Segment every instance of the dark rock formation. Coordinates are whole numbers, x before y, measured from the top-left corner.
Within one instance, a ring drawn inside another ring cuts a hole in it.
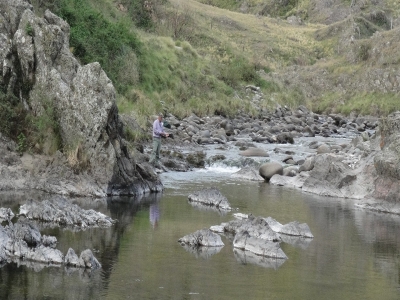
[[[144,166],[138,166],[131,155],[123,138],[123,128],[115,101],[116,93],[112,83],[98,63],[81,66],[69,51],[69,37],[70,29],[67,23],[47,10],[43,18],[37,17],[28,1],[18,0],[5,0],[0,2],[0,83],[6,93],[14,94],[23,103],[26,110],[37,116],[42,115],[47,105],[54,107],[56,119],[59,126],[59,132],[68,162],[73,173],[80,173],[79,179],[68,180],[62,178],[59,190],[54,183],[49,191],[53,192],[85,195],[90,189],[92,194],[97,196],[126,194],[135,195],[151,191],[162,191],[162,186],[158,178],[145,170]],[[48,191],[48,186],[41,182],[39,187],[21,174],[16,174],[24,179],[16,189],[33,187]],[[6,184],[4,189],[13,187]]]

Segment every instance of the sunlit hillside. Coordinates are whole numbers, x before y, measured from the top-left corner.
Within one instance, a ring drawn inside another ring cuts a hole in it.
[[[260,106],[272,108],[279,104],[292,107],[302,104],[321,112],[359,112],[365,114],[385,114],[399,108],[398,94],[400,82],[396,79],[396,68],[400,61],[398,52],[399,40],[399,5],[392,1],[380,1],[364,5],[340,2],[329,13],[320,2],[308,0],[289,1],[278,10],[271,6],[272,1],[184,0],[157,0],[149,1],[135,0],[113,1],[109,0],[89,1],[62,0],[57,4],[49,0],[36,4],[39,11],[47,7],[56,11],[71,24],[71,51],[84,63],[96,60],[103,60],[102,65],[118,90],[118,103],[122,113],[133,113],[143,125],[149,116],[162,109],[183,118],[193,112],[199,115],[219,114],[234,115],[239,109],[254,114],[258,112],[250,105],[251,95],[246,94],[245,87],[249,85],[259,86],[264,94]],[[90,44],[84,38],[84,33],[91,25],[84,22],[91,19],[92,24],[99,18],[104,26],[94,26],[91,30],[101,32],[110,26],[123,30],[117,34],[110,29],[108,36],[114,37],[107,43],[101,43],[101,37]],[[79,23],[79,16],[85,16]]]

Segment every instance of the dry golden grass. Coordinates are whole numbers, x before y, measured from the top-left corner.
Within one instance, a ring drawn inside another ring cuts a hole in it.
[[[219,41],[219,45],[208,45],[206,50],[210,53],[216,53],[220,45],[230,45],[235,52],[243,53],[261,66],[269,68],[273,70],[291,64],[299,57],[308,57],[310,61],[314,61],[317,55],[322,56],[332,55],[331,49],[325,49],[323,42],[316,41],[314,37],[315,31],[327,26],[323,25],[308,24],[300,26],[294,26],[283,20],[234,12],[203,4],[193,0],[186,0],[183,2],[179,0],[171,0],[170,2],[178,8],[197,13],[193,14],[197,29],[200,28],[203,35],[207,35],[216,40]],[[325,55],[320,53],[326,51]]]

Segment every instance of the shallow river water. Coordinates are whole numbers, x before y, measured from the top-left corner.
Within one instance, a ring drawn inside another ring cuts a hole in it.
[[[75,232],[67,229],[53,228],[41,228],[42,234],[55,235],[59,240],[58,248],[65,254],[70,246],[78,253],[90,247],[102,265],[102,269],[92,272],[87,272],[61,267],[36,265],[32,267],[10,263],[0,268],[0,299],[400,299],[400,216],[376,213],[355,207],[353,200],[321,197],[290,189],[273,186],[263,182],[240,181],[229,176],[234,169],[224,168],[211,168],[187,173],[163,173],[162,180],[166,189],[162,195],[151,195],[138,199],[120,198],[92,201],[89,206],[84,200],[75,200],[79,205],[94,208],[120,221],[110,229],[99,228]],[[200,229],[232,220],[234,212],[251,213],[256,216],[271,217],[284,224],[295,220],[309,225],[315,239],[280,244],[288,260],[266,260],[234,251],[231,241],[227,237],[222,237],[225,246],[217,251],[192,253],[176,242],[179,238]],[[187,200],[189,193],[215,185],[228,199],[235,211],[225,213],[192,205]],[[30,195],[0,194],[0,206],[11,207],[15,213],[18,208],[16,201],[23,203]]]

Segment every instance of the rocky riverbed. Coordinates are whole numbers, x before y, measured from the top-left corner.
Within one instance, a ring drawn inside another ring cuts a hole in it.
[[[174,134],[174,140],[164,139],[160,169],[166,171],[184,171],[220,163],[229,166],[240,167],[239,171],[231,176],[248,180],[264,180],[271,184],[293,188],[320,195],[356,199],[359,207],[397,214],[400,212],[399,203],[399,176],[398,133],[400,114],[396,113],[380,119],[368,116],[346,117],[339,115],[321,115],[308,111],[304,106],[294,110],[279,107],[274,112],[262,111],[257,118],[242,114],[232,119],[219,116],[200,118],[194,115],[179,121],[172,114],[166,117],[167,130]],[[218,155],[209,149],[218,149]],[[147,148],[144,156],[152,150]],[[285,145],[291,146],[289,151]]]

